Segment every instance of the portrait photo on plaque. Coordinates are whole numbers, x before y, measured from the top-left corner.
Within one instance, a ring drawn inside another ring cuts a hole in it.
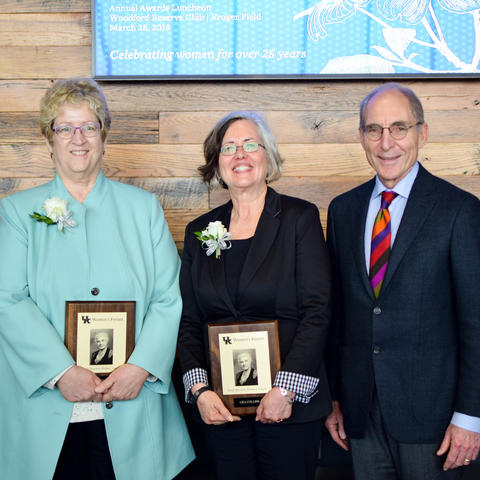
[[[212,378],[212,387],[233,414],[245,415],[254,413],[262,398],[272,387],[273,378],[280,367],[280,355],[278,341],[278,326],[277,321],[250,322],[235,322],[220,324],[209,324],[208,329]]]
[[[238,332],[228,334],[228,340],[221,333],[219,336],[219,345],[220,361],[222,369],[221,375],[223,395],[227,395],[239,393],[260,393],[265,394],[271,389],[272,381],[270,363],[270,358],[267,331],[259,331],[255,332]]]
[[[258,377],[256,365],[256,349],[241,349],[237,351],[233,350],[235,374],[235,386],[258,385]]]
[[[90,350],[91,352],[90,365],[106,364],[111,366],[113,363],[113,329],[92,329],[90,333]]]
[[[120,365],[126,363],[133,349],[134,343],[134,315],[135,309],[134,302],[67,302],[66,315],[66,326],[65,339],[67,347],[78,365],[88,369],[100,376],[107,375]]]
[[[77,324],[77,365],[90,369],[95,373],[106,373],[125,363],[127,359],[125,355],[126,349],[126,312],[79,312]],[[88,318],[88,322],[83,321]]]

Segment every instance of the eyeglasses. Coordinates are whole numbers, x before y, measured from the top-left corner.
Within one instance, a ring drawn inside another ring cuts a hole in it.
[[[406,137],[410,129],[419,125],[423,124],[423,122],[418,122],[413,125],[409,125],[402,123],[397,123],[392,125],[388,127],[382,127],[378,124],[374,124],[368,125],[363,128],[363,131],[366,137],[370,140],[375,141],[379,140],[382,136],[385,129],[388,130],[392,138],[396,140],[400,140]]]
[[[242,148],[245,153],[252,153],[258,151],[259,147],[266,148],[261,144],[256,142],[250,141],[240,146],[233,144],[226,144],[222,146],[220,151],[224,155],[229,156],[233,155],[237,152],[238,148]]]
[[[60,125],[53,128],[53,131],[60,137],[65,139],[69,139],[73,137],[78,129],[84,137],[94,137],[98,135],[101,129],[101,125],[98,123],[90,122],[80,126]]]

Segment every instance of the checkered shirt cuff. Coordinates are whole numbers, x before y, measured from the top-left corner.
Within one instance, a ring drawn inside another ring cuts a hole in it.
[[[309,403],[311,397],[317,393],[316,389],[319,382],[318,378],[285,371],[279,371],[276,376],[273,386],[283,388],[290,391],[295,392],[296,395],[294,401],[302,403]]]
[[[197,383],[204,383],[209,386],[207,371],[201,368],[195,368],[186,372],[183,376],[183,380],[185,392],[185,402],[189,403],[193,403],[193,399],[191,393],[191,388]]]

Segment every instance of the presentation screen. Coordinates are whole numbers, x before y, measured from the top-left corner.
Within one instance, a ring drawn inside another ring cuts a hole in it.
[[[98,79],[197,79],[220,78],[230,79],[315,78],[360,78],[478,76],[480,56],[480,0],[323,0],[319,2],[302,0],[193,0],[189,1],[131,0],[92,0],[93,38],[93,76]]]

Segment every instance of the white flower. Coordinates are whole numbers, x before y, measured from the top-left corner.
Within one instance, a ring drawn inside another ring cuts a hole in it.
[[[213,222],[209,222],[208,227],[200,232],[194,232],[194,235],[202,242],[202,246],[206,251],[207,256],[211,255],[215,252],[217,260],[220,256],[221,250],[225,250],[231,248],[230,237],[231,239],[231,234],[223,225],[221,221],[217,221]]]
[[[69,214],[67,207],[67,201],[63,199],[57,197],[53,197],[46,200],[45,201],[42,207],[45,212],[47,217],[51,218],[52,221],[56,223],[60,217],[63,217]]]
[[[217,239],[221,239],[226,232],[227,234],[227,230],[223,225],[221,221],[216,221],[214,222],[210,222],[208,225],[207,229],[203,231],[206,235],[212,236]]]
[[[46,199],[42,207],[46,214],[46,216],[34,211],[30,216],[30,217],[39,222],[45,223],[48,225],[56,224],[59,231],[65,234],[65,229],[70,229],[76,226],[76,222],[72,218],[72,213],[67,208],[67,200],[56,197],[51,197],[53,198]]]

